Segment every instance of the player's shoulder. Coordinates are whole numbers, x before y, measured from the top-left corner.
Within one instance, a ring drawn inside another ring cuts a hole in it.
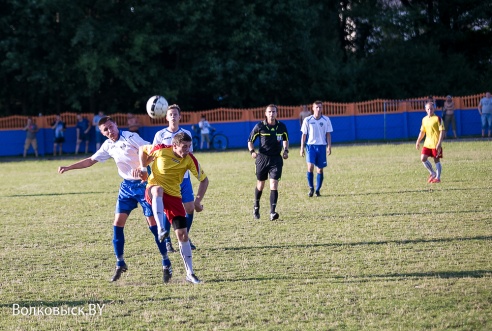
[[[160,143],[159,144],[147,145],[149,149],[150,149],[149,154],[152,154],[159,151],[165,151],[166,149],[170,149],[172,146]]]
[[[180,127],[179,131],[177,132],[183,132],[190,136],[191,137],[193,137],[190,131],[186,129]]]

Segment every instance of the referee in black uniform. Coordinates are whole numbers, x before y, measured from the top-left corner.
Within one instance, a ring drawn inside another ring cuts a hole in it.
[[[288,159],[288,134],[286,125],[276,119],[278,111],[277,105],[271,104],[267,106],[265,113],[266,119],[256,124],[249,136],[248,143],[248,148],[253,159],[255,159],[257,183],[255,190],[254,219],[260,219],[260,200],[265,183],[268,177],[270,178],[270,220],[275,220],[279,218],[279,214],[275,211],[278,198],[278,182],[282,176],[283,159]],[[254,151],[254,143],[258,137],[260,141],[259,152]]]

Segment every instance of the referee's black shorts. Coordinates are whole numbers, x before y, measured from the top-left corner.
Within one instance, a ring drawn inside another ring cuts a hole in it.
[[[278,155],[274,156],[269,156],[262,154],[258,154],[256,160],[256,176],[258,181],[264,181],[268,179],[268,175],[272,179],[276,180],[280,180],[282,173],[283,164],[283,160],[282,156]]]

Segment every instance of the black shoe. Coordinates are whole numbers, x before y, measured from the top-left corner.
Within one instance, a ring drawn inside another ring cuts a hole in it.
[[[259,207],[254,207],[254,218],[258,220],[259,218],[260,220],[260,216]]]
[[[166,243],[166,248],[168,253],[173,253],[177,251],[173,248],[173,247],[170,241]]]
[[[168,283],[172,277],[172,267],[170,266],[168,267],[163,267],[163,281],[164,283]]]
[[[276,212],[270,214],[270,219],[271,221],[276,220],[279,218],[279,214]]]
[[[308,194],[308,197],[312,197],[314,193],[314,189],[312,188],[310,188],[310,190]]]
[[[320,197],[321,196],[319,191],[316,191],[316,193],[315,191],[316,197]]]
[[[122,273],[126,272],[128,269],[128,268],[125,262],[122,266],[117,266],[115,270],[115,272],[112,278],[111,277],[111,282],[115,282],[116,281],[120,278]]]
[[[196,250],[196,246],[194,245],[190,239],[189,240],[191,250]]]

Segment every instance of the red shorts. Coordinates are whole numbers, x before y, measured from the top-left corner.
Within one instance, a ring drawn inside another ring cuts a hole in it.
[[[438,153],[437,149],[431,149],[424,147],[423,146],[421,154],[426,155],[430,157],[437,158],[443,158],[443,149],[442,146]]]
[[[173,219],[178,216],[185,218],[186,214],[182,201],[181,197],[172,196],[165,193],[163,195],[163,199],[164,211],[170,223],[172,224]],[[152,206],[152,200],[150,197],[150,188],[152,187],[147,187],[145,191],[145,198],[148,203]]]

